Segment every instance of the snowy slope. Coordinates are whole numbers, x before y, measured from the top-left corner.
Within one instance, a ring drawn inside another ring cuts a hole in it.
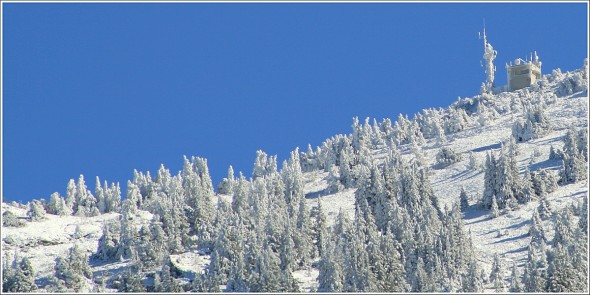
[[[539,202],[534,200],[516,210],[491,220],[488,215],[489,211],[478,208],[476,204],[483,193],[483,171],[468,168],[468,153],[472,152],[483,166],[487,152],[500,150],[500,143],[509,139],[513,122],[522,117],[522,113],[508,111],[482,127],[475,123],[465,130],[448,136],[446,145],[463,155],[462,161],[441,169],[435,165],[435,156],[440,147],[436,140],[430,138],[421,148],[430,169],[430,181],[442,208],[458,201],[461,188],[465,189],[471,199],[471,205],[464,217],[466,228],[470,233],[478,254],[480,264],[488,273],[495,253],[499,254],[509,266],[514,260],[519,267],[523,266],[529,241],[527,235],[531,216]],[[24,227],[2,227],[2,258],[11,260],[16,250],[21,256],[29,256],[37,273],[37,284],[42,288],[47,285],[48,279],[52,276],[55,257],[67,255],[69,248],[76,242],[81,244],[90,255],[96,251],[104,222],[120,218],[116,212],[89,218],[49,216],[47,220],[36,222],[27,221]],[[549,150],[552,145],[557,148],[563,147],[562,138],[569,127],[588,127],[588,90],[556,98],[544,109],[552,125],[552,131],[541,138],[518,144],[518,165],[522,174],[527,166],[531,170],[546,168],[557,171],[561,166],[560,162],[549,159]],[[333,222],[340,210],[353,217],[354,211],[354,189],[347,189],[334,194],[326,194],[328,173],[323,171],[304,172],[306,200],[311,208],[321,201],[329,222]],[[588,180],[562,186],[547,196],[553,208],[560,208],[579,201],[588,191]],[[209,263],[209,255],[195,251],[171,256],[171,261],[189,280]],[[516,97],[533,97],[547,94],[548,89],[552,91],[560,85],[560,80],[556,79],[542,90],[531,90],[501,94],[494,96],[498,103],[507,105]],[[300,283],[302,290],[314,290],[317,286],[318,269],[312,268],[295,272],[294,276]],[[127,262],[100,263],[91,261],[92,270],[96,274],[113,274],[124,270]],[[7,210],[21,217],[26,217],[27,210],[3,203],[2,214]],[[381,162],[389,151],[383,146],[372,151],[374,158]],[[152,217],[150,213],[141,211],[136,222],[138,226],[149,221]],[[410,146],[400,146],[403,157],[414,158]],[[552,234],[551,221],[545,221],[546,233]],[[226,200],[231,200],[231,196],[217,195]],[[531,161],[532,153],[536,150],[538,154]]]

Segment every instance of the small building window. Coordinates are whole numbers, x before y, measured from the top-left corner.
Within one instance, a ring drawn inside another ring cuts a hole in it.
[[[516,75],[524,75],[529,74],[530,70],[529,72],[529,69],[525,69],[523,70],[518,71],[517,70]]]

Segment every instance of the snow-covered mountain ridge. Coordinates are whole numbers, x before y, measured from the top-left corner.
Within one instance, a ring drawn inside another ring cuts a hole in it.
[[[352,220],[359,209],[355,205],[364,171],[351,170],[366,161],[382,170],[396,157],[427,172],[432,190],[442,211],[447,212],[457,203],[463,188],[469,198],[469,206],[464,209],[464,229],[471,239],[478,265],[486,275],[492,272],[496,253],[501,259],[506,283],[511,281],[510,267],[514,264],[521,274],[525,272],[530,238],[531,219],[541,200],[537,196],[511,210],[505,209],[497,218],[490,217],[490,210],[479,205],[484,194],[486,157],[490,154],[499,154],[509,146],[516,121],[525,121],[533,108],[541,106],[550,128],[535,138],[517,143],[516,164],[520,178],[530,172],[545,170],[557,177],[563,165],[561,160],[552,156],[551,150],[566,150],[564,139],[569,130],[583,130],[588,127],[588,72],[587,61],[584,68],[568,73],[554,71],[532,86],[518,91],[479,95],[471,98],[460,99],[447,109],[422,111],[411,120],[401,115],[393,125],[390,120],[361,124],[355,119],[352,135],[339,135],[327,140],[322,147],[304,153],[294,152],[291,159],[278,172],[276,159],[259,151],[251,181],[234,177],[232,170],[213,195],[205,160],[197,158],[185,159],[185,168],[174,177],[163,166],[154,179],[147,173],[136,172],[135,180],[129,182],[127,197],[121,208],[104,214],[86,213],[76,216],[45,214],[36,221],[31,209],[34,205],[2,204],[3,221],[7,220],[6,212],[12,212],[24,226],[2,226],[2,259],[11,263],[15,255],[28,258],[35,273],[36,292],[63,290],[88,291],[132,291],[126,276],[137,262],[137,247],[126,245],[123,236],[126,227],[135,232],[135,238],[140,241],[146,227],[153,235],[156,214],[167,237],[166,257],[146,256],[170,262],[177,287],[168,290],[212,290],[202,287],[216,284],[207,282],[213,260],[222,253],[215,248],[223,241],[235,240],[240,235],[228,229],[207,230],[198,227],[204,224],[218,224],[241,229],[235,222],[246,217],[230,217],[242,210],[253,210],[259,215],[290,224],[290,216],[299,223],[298,208],[311,208],[310,218],[320,202],[328,226],[339,225],[339,212],[343,212]],[[312,254],[305,259],[295,255],[297,261],[305,261],[283,269],[283,263],[275,272],[290,272],[293,279],[276,290],[294,290],[284,286],[296,285],[300,291],[326,290],[323,285],[321,254]],[[55,258],[67,257],[75,244],[82,248],[90,258],[89,264],[92,275],[74,287],[55,283]],[[544,196],[555,212],[572,205],[577,205],[588,192],[588,178],[572,182],[565,182]],[[240,268],[229,261],[228,274],[220,275],[219,290],[265,290],[260,278],[246,280],[247,289],[239,289],[236,271]],[[82,198],[75,204],[104,212],[108,186],[100,187],[93,196],[80,188],[79,180],[77,193],[71,192],[71,198]],[[120,237],[112,240],[114,254],[95,255],[102,249],[99,245],[106,224],[120,223]],[[152,266],[141,265],[142,284],[151,288],[165,281],[160,261]],[[177,221],[173,204],[181,200],[189,205],[185,209],[186,221]],[[281,192],[272,192],[275,187],[261,181],[278,173],[282,174]],[[441,164],[440,151],[444,146],[460,156],[450,163]],[[555,217],[542,220],[548,242],[553,240]],[[454,285],[464,281],[450,278],[438,291],[466,290]],[[256,243],[242,236],[241,255],[246,256]],[[273,203],[272,196],[285,195],[285,209]],[[282,230],[283,225],[264,225],[265,231]],[[406,283],[413,285],[419,274],[407,274]],[[483,279],[483,290],[492,291],[496,286]],[[40,204],[45,212],[55,210],[48,202]],[[283,251],[261,243],[282,257]],[[347,156],[351,156],[349,172],[344,168]],[[270,262],[251,262],[273,269]],[[211,205],[216,209],[208,213],[201,208]],[[253,200],[252,194],[264,195],[260,201]],[[174,180],[177,175],[182,180],[176,188]],[[297,193],[303,195],[302,204],[297,202]],[[186,222],[191,226],[184,228],[176,224]],[[155,198],[162,192],[162,204]],[[416,291],[412,285],[402,291]],[[291,238],[296,247],[301,241]],[[183,190],[182,197],[172,193]],[[220,212],[234,212],[225,217]],[[295,177],[300,170],[302,179]]]

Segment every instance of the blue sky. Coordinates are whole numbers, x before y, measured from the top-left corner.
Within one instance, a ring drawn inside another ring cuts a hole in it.
[[[215,185],[225,176],[229,165],[250,176],[257,149],[278,155],[281,163],[296,146],[306,151],[308,143],[315,147],[327,138],[340,133],[350,133],[352,116],[396,119],[398,113],[412,114],[428,107],[446,107],[456,99],[477,94],[485,75],[480,63],[483,51],[482,41],[477,38],[485,17],[488,39],[497,51],[497,85],[506,84],[504,64],[536,49],[542,62],[544,74],[558,67],[565,71],[581,67],[587,54],[587,5],[580,3],[558,4],[501,4],[497,3],[441,4],[414,3],[266,4],[153,4],[80,4],[3,3],[3,201],[47,198],[54,191],[64,194],[68,179],[84,174],[88,185],[93,191],[96,175],[110,182],[121,182],[123,190],[135,170],[156,172],[161,162],[174,173],[181,169],[183,155],[207,157]]]

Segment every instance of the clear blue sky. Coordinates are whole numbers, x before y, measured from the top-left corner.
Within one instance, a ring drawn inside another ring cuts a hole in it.
[[[46,198],[54,191],[64,194],[68,179],[84,174],[88,185],[93,191],[97,175],[110,182],[120,182],[124,191],[134,169],[155,173],[161,162],[174,173],[182,168],[182,155],[207,157],[215,185],[225,176],[229,165],[250,176],[257,149],[278,155],[280,163],[296,146],[306,151],[308,143],[315,147],[333,135],[351,132],[352,116],[396,119],[398,113],[412,114],[428,107],[446,107],[456,99],[477,94],[485,75],[480,63],[483,51],[482,41],[477,38],[485,17],[489,40],[497,51],[497,85],[505,84],[504,63],[537,49],[545,74],[558,67],[565,71],[581,67],[587,54],[587,4],[399,4],[319,4],[203,4],[19,4],[3,4],[3,201]]]

